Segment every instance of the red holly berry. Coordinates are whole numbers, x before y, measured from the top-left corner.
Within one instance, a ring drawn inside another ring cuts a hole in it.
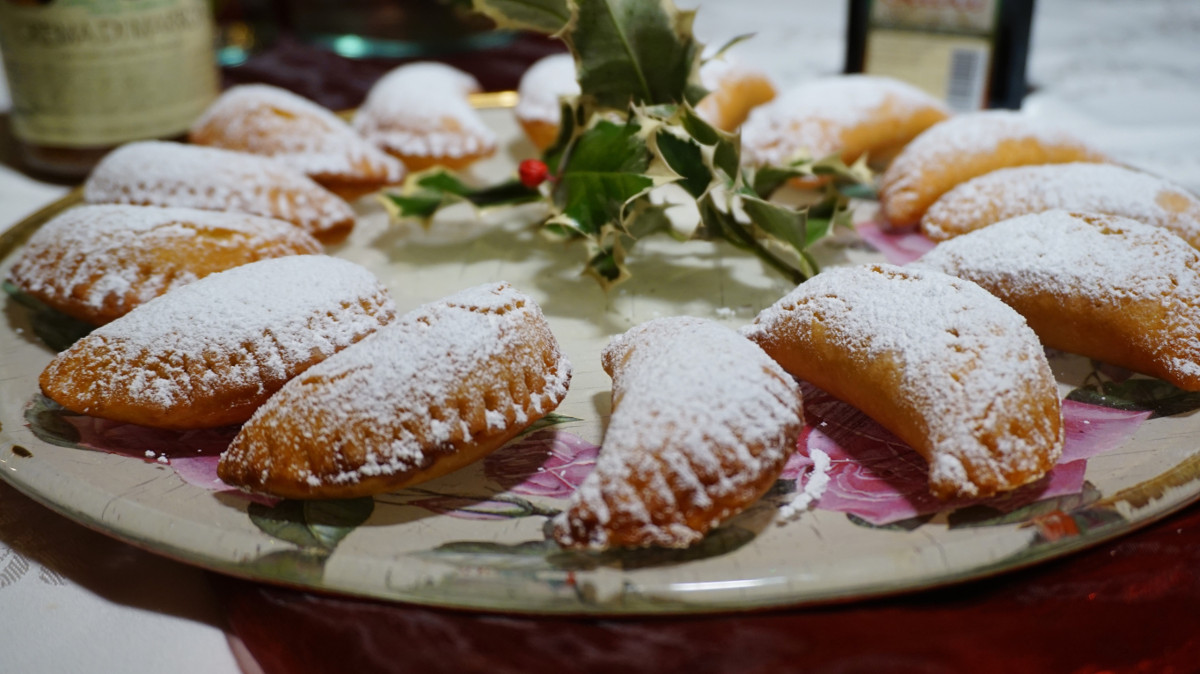
[[[519,164],[518,171],[520,180],[527,188],[534,189],[548,178],[548,167],[544,162],[534,159],[528,159],[523,161]]]

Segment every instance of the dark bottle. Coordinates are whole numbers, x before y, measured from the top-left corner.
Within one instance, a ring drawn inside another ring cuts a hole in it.
[[[956,112],[985,108],[1019,108],[1027,88],[1025,76],[1034,0],[850,0],[845,72],[885,75],[906,81],[943,100]]]

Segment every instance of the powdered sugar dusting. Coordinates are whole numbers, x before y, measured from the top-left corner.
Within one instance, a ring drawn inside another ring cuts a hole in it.
[[[315,178],[360,178],[395,184],[402,179],[405,169],[398,160],[382,152],[354,132],[346,122],[319,105],[281,88],[260,84],[235,86],[221,95],[191,127],[193,142],[274,157],[298,171]]]
[[[1200,248],[1200,201],[1184,189],[1158,177],[1112,164],[1067,163],[1004,168],[975,178],[957,186],[932,205],[922,220],[922,227],[932,239],[943,240],[1011,217],[1053,209],[1061,209],[1119,215],[1168,229]]]
[[[481,89],[479,83],[468,74],[444,64],[426,62],[410,64],[394,69],[374,85],[353,119],[353,127],[368,140],[391,153],[405,156],[458,158],[491,153],[497,145],[496,137],[469,102],[467,95]]]
[[[117,203],[188,207],[209,210],[230,210],[286,220],[319,237],[324,231],[353,224],[355,215],[349,205],[305,176],[275,159],[217,148],[158,141],[142,141],[122,146],[105,157],[84,184],[84,200],[90,203]]]
[[[797,518],[803,513],[814,507],[824,493],[830,482],[830,476],[831,460],[828,454],[819,449],[809,448],[808,457],[812,460],[813,464],[807,475],[803,488],[795,494],[789,502],[781,506],[779,523],[783,524]]]
[[[1163,321],[1138,322],[1135,338],[1149,353],[1158,353],[1171,370],[1188,377],[1200,376],[1200,254],[1183,240],[1161,229],[1120,216],[1083,214],[1055,210],[1009,219],[942,243],[915,264],[972,278],[984,285],[1019,295],[1027,291],[1050,294],[1062,298],[1081,298],[1091,307],[1118,315],[1133,315],[1140,303],[1165,316]]]
[[[611,527],[623,529],[619,544],[683,546],[695,541],[710,527],[749,504],[778,474],[794,446],[802,424],[800,394],[795,382],[757,346],[720,324],[697,317],[655,319],[613,339],[602,355],[605,367],[612,374],[614,409],[595,468],[573,496],[570,507],[555,520],[555,537],[561,544],[603,548],[613,544]]]
[[[560,120],[560,97],[578,95],[580,90],[577,80],[574,59],[570,54],[554,54],[538,60],[522,75],[518,88],[518,102],[514,109],[514,114],[521,120],[546,122],[557,124]]]
[[[803,150],[817,158],[834,154],[844,149],[843,135],[846,130],[882,114],[886,105],[894,109],[890,114],[912,113],[925,108],[944,109],[944,105],[931,96],[908,84],[890,78],[866,75],[848,75],[812,80],[788,91],[772,101],[753,110],[742,128],[742,138],[746,164],[785,164]]]
[[[1006,110],[990,110],[954,116],[930,127],[908,144],[891,163],[880,180],[880,197],[889,220],[913,212],[912,225],[933,201],[954,185],[1003,166],[996,151],[1005,143],[1035,141],[1041,151],[1022,153],[1015,157],[1019,164],[1039,164],[1090,159],[1102,162],[1103,157],[1067,131],[1044,119]],[[955,181],[945,186],[941,183],[948,177]]]
[[[493,283],[465,290],[412,311],[369,338],[314,367],[289,384],[257,412],[222,459],[229,469],[242,473],[261,463],[280,476],[289,473],[311,487],[354,484],[368,477],[399,475],[428,468],[430,464],[481,438],[522,427],[554,409],[566,394],[572,367],[554,341],[535,302],[506,283]]]
[[[321,252],[321,244],[288,222],[237,213],[124,205],[86,205],[61,213],[33,234],[9,273],[14,282],[27,292],[58,309],[83,320],[106,322],[155,297],[210,273],[258,259]]]
[[[931,486],[946,485],[960,495],[975,495],[979,488],[968,477],[967,464],[991,473],[1035,472],[1052,464],[1062,445],[1061,432],[1056,439],[1006,431],[1010,416],[1025,413],[1020,401],[1032,391],[1057,401],[1054,383],[1038,339],[1019,314],[975,284],[929,270],[911,270],[882,264],[869,266],[831,268],[810,279],[764,312],[743,332],[758,343],[785,342],[791,330],[820,330],[821,338],[866,366],[879,364],[897,371],[886,384],[903,408],[917,414],[928,429]],[[1043,460],[1048,450],[1053,455],[1047,465]]]
[[[266,396],[303,368],[361,339],[392,318],[394,308],[384,289],[368,270],[345,260],[323,256],[304,255],[264,260],[208,276],[150,301],[117,320],[97,329],[52,361],[45,375],[57,391],[84,388],[77,395],[101,408],[114,397],[153,410],[184,408],[237,392]],[[73,381],[73,367],[87,375],[88,382]]]

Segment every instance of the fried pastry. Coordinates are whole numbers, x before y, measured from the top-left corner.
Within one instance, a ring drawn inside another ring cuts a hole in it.
[[[1052,372],[1036,336],[1019,314],[973,283],[930,270],[915,270],[883,264],[829,269],[808,280],[756,318],[743,332],[792,374],[853,405],[909,444],[928,461],[930,491],[939,498],[988,496],[1035,481],[1053,467],[1061,453],[1064,437],[1060,402]]]
[[[1200,253],[1180,238],[1160,228],[1118,216],[1076,213],[1055,210],[1009,219],[942,243],[914,264],[943,271],[976,282],[1023,314],[1045,345],[1155,376],[1186,390],[1200,391]]]
[[[879,189],[880,206],[887,225],[898,228],[916,225],[930,205],[952,188],[971,179],[1002,168],[1026,165],[1080,162],[1105,162],[1105,156],[1065,131],[1037,118],[1010,111],[984,111],[959,115],[934,125],[905,146],[881,177]]]
[[[422,62],[401,66],[388,73],[371,88],[365,101],[354,116],[353,127],[370,142],[401,160],[412,171],[422,170],[438,164],[457,171],[494,153],[497,146],[496,137],[469,102],[468,95],[481,90],[481,86],[471,75],[442,63]]]
[[[572,370],[535,302],[505,283],[474,287],[412,311],[368,339],[309,370],[279,391],[243,428],[219,462],[218,474],[225,482],[253,491],[291,498],[350,498],[394,490],[451,472],[492,452],[557,406],[566,394]]]
[[[154,299],[94,331],[54,358],[38,379],[44,394],[70,411],[108,419],[164,429],[189,429],[221,426],[243,422],[289,379],[378,329],[394,317],[394,306],[385,289],[366,268],[344,260],[316,254],[268,259],[213,274]]]
[[[696,110],[699,116],[714,127],[731,132],[735,130],[745,122],[751,111],[775,98],[776,90],[769,77],[762,71],[748,66],[728,55],[722,55],[705,62],[700,69],[701,84],[711,92],[697,103]]]
[[[561,118],[561,98],[580,94],[573,57],[569,54],[554,54],[538,60],[522,75],[518,88],[518,101],[514,108],[514,115],[533,144],[539,151],[547,148],[557,139]]]
[[[927,128],[947,118],[949,111],[941,102],[913,86],[890,78],[866,75],[847,75],[813,80],[786,92],[771,102],[752,111],[742,129],[742,145],[745,163],[749,165],[784,165],[803,154],[817,159],[837,154],[847,163],[851,163],[867,152],[872,159],[885,160]]]
[[[514,109],[514,114],[533,144],[540,150],[544,150],[556,140],[559,132],[561,112],[561,98],[578,95],[580,91],[573,58],[568,54],[555,54],[542,59],[529,68],[521,78],[518,90],[518,102]],[[705,63],[700,70],[701,82],[711,92],[695,106],[700,117],[713,126],[728,131],[733,131],[742,124],[752,109],[775,98],[775,87],[764,73],[723,56]]]
[[[921,228],[933,241],[942,241],[1013,217],[1055,209],[1118,215],[1160,227],[1179,235],[1195,247],[1200,248],[1200,201],[1184,189],[1160,178],[1113,164],[1067,163],[1015,167],[997,170],[962,183],[935,201],[921,220]]]
[[[284,89],[268,85],[254,84],[233,87],[222,94],[191,127],[188,139],[193,143],[272,157],[299,171],[342,198],[353,199],[401,181],[406,170],[399,160],[383,152],[354,132],[347,123],[326,109]]]
[[[803,423],[801,396],[796,382],[759,348],[726,326],[696,317],[653,319],[614,339],[602,353],[602,365],[613,378],[612,413],[596,466],[572,497],[569,506],[553,520],[553,538],[564,547],[594,548],[651,546],[687,547],[721,522],[754,502],[774,483],[795,447]]]
[[[121,146],[106,156],[97,166],[84,184],[84,200],[94,204],[111,203],[186,207],[207,210],[242,212],[291,222],[324,243],[331,244],[343,240],[353,227],[355,214],[348,204],[300,173],[273,159],[224,149],[158,141],[141,141]]]
[[[64,314],[95,325],[106,324],[159,295],[208,275],[262,259],[323,252],[321,244],[291,223],[244,214],[179,208],[120,205],[85,205],[63,212],[33,233],[9,273],[9,278],[26,293]]]

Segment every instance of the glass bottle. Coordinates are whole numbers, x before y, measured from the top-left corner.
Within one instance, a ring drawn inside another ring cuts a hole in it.
[[[31,170],[67,178],[82,177],[112,147],[131,140],[179,137],[214,98],[219,85],[214,53],[212,9],[206,0],[0,0],[0,45],[12,98],[11,125],[23,159]]]
[[[1030,0],[850,0],[845,72],[861,72],[889,76],[906,81],[945,101],[955,112],[986,108],[1019,108],[1027,87],[1025,77],[1034,2]]]

